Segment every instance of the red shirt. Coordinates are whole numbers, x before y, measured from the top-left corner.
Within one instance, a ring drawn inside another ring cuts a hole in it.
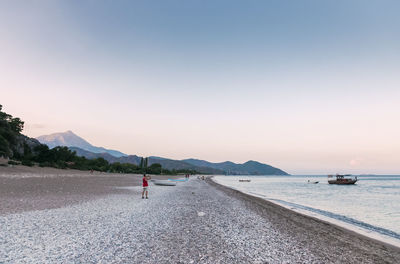
[[[147,187],[148,186],[148,182],[146,178],[147,177],[143,177],[143,187]]]

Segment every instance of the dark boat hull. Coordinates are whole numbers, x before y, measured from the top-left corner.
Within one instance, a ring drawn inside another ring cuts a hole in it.
[[[330,184],[334,184],[345,185],[349,185],[354,184],[358,181],[356,180],[332,180],[327,182]]]

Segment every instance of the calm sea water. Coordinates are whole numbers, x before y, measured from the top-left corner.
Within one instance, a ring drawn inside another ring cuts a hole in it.
[[[218,176],[214,178],[217,182],[244,192],[250,194],[258,196],[281,204],[287,207],[316,215],[339,222],[375,233],[381,234],[400,241],[400,175],[358,176],[359,181],[354,185],[332,185],[328,184],[326,175],[324,176],[251,176],[247,177],[241,176]],[[239,182],[239,179],[251,179],[251,182]],[[317,184],[311,184],[307,180],[320,182]]]

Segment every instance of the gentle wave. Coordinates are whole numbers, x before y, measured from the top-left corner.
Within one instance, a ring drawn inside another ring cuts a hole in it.
[[[345,223],[345,227],[372,237],[377,238],[373,233],[381,235],[395,242],[397,246],[400,242],[400,236],[398,223],[400,222],[400,176],[359,176],[360,180],[357,185],[349,186],[344,186],[330,185],[322,179],[327,176],[297,176],[293,177],[277,176],[252,176],[246,177],[252,181],[248,183],[239,183],[238,179],[245,178],[236,176],[219,176],[215,178],[217,182],[246,193],[257,196],[276,203],[290,209],[326,220],[336,224]],[[313,180],[319,180],[320,184],[307,184],[308,179]],[[380,239],[385,241],[385,238]]]
[[[267,199],[274,201],[301,209],[312,212],[342,221],[350,224],[355,225],[368,230],[379,233],[383,235],[389,236],[400,240],[400,234],[396,233],[396,232],[366,223],[343,215],[337,214],[327,211],[310,207],[277,199]]]

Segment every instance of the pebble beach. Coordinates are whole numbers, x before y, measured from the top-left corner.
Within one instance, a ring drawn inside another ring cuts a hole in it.
[[[89,175],[85,173],[73,176],[54,176],[50,173],[43,177],[37,194],[32,188],[15,198],[19,188],[7,193],[9,200],[1,202],[0,219],[0,263],[398,263],[400,259],[400,249],[362,236],[319,220],[304,216],[258,198],[253,197],[214,183],[211,179],[201,180],[194,177],[187,182],[180,182],[175,186],[150,186],[149,199],[141,199],[140,175],[114,175],[113,180],[109,180],[110,175]],[[5,190],[23,178],[28,182],[38,178],[30,176],[19,177],[18,173],[0,172],[1,190],[4,196]],[[49,194],[54,203],[38,198],[44,195],[46,187],[45,182],[55,182],[54,178],[62,179],[64,191]],[[36,201],[27,206],[15,201],[23,199],[25,195]],[[81,183],[79,188],[74,187],[76,182]]]

